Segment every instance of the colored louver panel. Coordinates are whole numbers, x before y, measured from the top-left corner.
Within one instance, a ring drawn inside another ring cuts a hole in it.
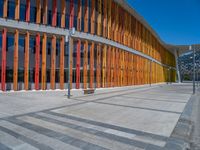
[[[24,57],[25,55],[24,60],[24,88],[25,90],[29,90],[29,50],[30,46],[29,48],[30,33],[28,32],[26,32],[25,39],[25,52]]]

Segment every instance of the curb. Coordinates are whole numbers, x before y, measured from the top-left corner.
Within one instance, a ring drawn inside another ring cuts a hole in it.
[[[194,126],[194,122],[192,120],[192,111],[193,105],[196,99],[195,100],[195,95],[192,95],[185,108],[178,121],[176,126],[173,131],[164,148],[166,150],[190,150],[191,146],[191,141],[190,141],[192,134]]]

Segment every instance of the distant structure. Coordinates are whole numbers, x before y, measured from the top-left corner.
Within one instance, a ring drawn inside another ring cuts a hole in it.
[[[193,78],[193,52],[191,51],[189,51],[181,55],[180,56],[178,60],[178,63],[180,70],[181,79],[182,81],[187,80],[192,80]],[[198,80],[199,82],[200,78],[200,51],[196,51],[195,53],[196,65],[195,64],[196,80]]]

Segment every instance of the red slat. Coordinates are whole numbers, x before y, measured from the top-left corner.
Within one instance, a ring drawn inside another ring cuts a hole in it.
[[[40,59],[40,34],[38,34],[36,35],[36,39],[35,54],[35,89],[38,90],[39,90],[39,73]]]
[[[2,32],[2,66],[1,71],[2,69],[1,76],[1,90],[4,91],[6,90],[5,84],[6,80],[6,51],[7,37],[7,29],[4,28]]]

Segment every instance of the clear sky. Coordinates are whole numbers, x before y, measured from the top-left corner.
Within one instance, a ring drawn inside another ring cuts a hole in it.
[[[126,0],[140,15],[144,17],[144,18],[157,33],[161,38],[164,42],[171,44],[183,45],[188,44],[200,44],[200,0]]]

